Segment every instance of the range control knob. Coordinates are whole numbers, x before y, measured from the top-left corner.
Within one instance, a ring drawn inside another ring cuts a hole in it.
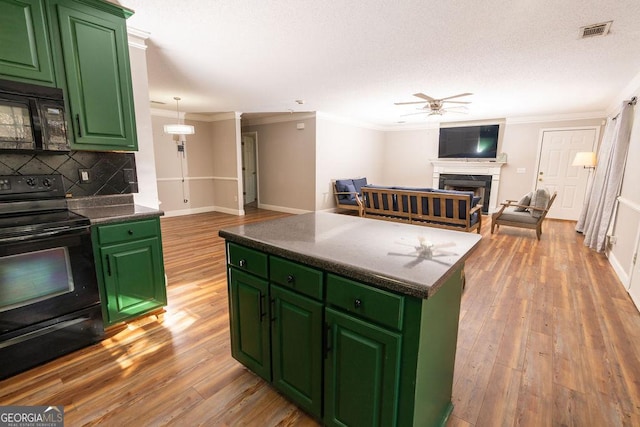
[[[48,187],[50,187],[52,184],[51,180],[48,178],[44,178],[42,182],[43,186]]]
[[[37,182],[36,178],[32,177],[30,177],[26,179],[26,184],[31,187],[34,187],[37,183]]]

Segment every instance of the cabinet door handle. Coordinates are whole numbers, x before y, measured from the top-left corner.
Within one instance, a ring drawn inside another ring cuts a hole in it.
[[[270,301],[271,316],[270,320],[272,321],[270,322],[275,322],[276,318],[275,313],[275,300],[273,297]]]
[[[295,281],[295,277],[292,275],[288,275],[286,279],[287,283],[291,284],[292,283]]]
[[[76,114],[76,120],[78,133],[78,137],[82,137],[82,132],[80,123],[80,119],[79,114]]]
[[[128,233],[129,235],[133,235],[134,233],[134,231],[130,229],[129,228]]]
[[[261,293],[260,296],[259,308],[259,312],[260,322],[262,322],[262,320],[266,315],[266,313],[263,306],[264,306],[264,303],[265,295]]]
[[[354,308],[356,308],[356,309],[361,307],[362,305],[362,301],[358,298],[357,297],[354,301]]]
[[[111,268],[110,258],[109,255],[106,255],[106,260],[107,272],[108,276],[110,276],[112,275]]]
[[[331,349],[331,325],[329,324],[325,324],[325,346],[324,359],[328,359],[327,358]]]
[[[241,259],[240,261],[239,259],[239,266],[244,268],[245,266],[246,268],[246,261],[245,259]]]

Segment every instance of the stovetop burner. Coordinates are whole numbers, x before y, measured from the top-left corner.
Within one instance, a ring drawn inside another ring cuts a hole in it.
[[[68,210],[66,202],[62,177],[58,175],[31,175],[29,176],[0,176],[0,241],[18,240],[29,239],[36,235],[52,235],[70,230],[76,230],[83,227],[88,228],[90,224],[89,219]]]

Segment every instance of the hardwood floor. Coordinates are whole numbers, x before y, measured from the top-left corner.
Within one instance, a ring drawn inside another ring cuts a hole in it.
[[[536,240],[534,231],[502,227],[496,235],[489,234],[490,219],[486,217],[482,242],[466,264],[467,287],[463,295],[453,393],[454,410],[447,426],[636,426],[640,425],[640,315],[603,256],[583,247],[582,237],[574,232],[572,222],[546,220],[541,242]],[[177,425],[314,426],[315,422],[230,357],[224,245],[216,233],[220,228],[286,216],[286,214],[253,209],[244,217],[213,213],[162,219],[165,263],[169,284],[169,305],[164,313],[143,318],[98,344],[0,382],[0,405],[64,405],[67,426],[96,425]]]

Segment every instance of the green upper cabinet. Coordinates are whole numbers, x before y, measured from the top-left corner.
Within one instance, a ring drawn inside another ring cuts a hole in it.
[[[45,17],[43,0],[0,0],[0,77],[14,80],[51,86],[55,86],[55,81],[51,57],[50,45]]]
[[[125,17],[122,9],[116,8],[119,14],[110,13],[108,4],[92,1],[82,2],[70,0],[53,0],[48,2],[54,47],[59,49],[55,57],[55,67],[59,75],[64,75],[64,85],[66,89],[70,112],[69,116],[74,135],[72,149],[106,151],[116,150],[133,151],[137,149],[133,96]],[[103,4],[102,8],[94,7]]]

